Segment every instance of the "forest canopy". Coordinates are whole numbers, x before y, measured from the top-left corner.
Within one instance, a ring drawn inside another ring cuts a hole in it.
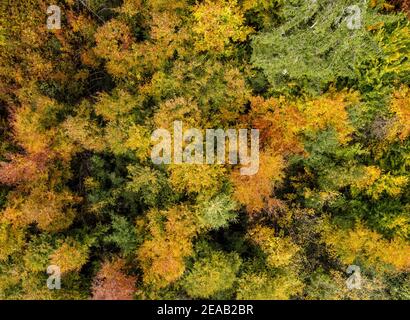
[[[0,18],[0,299],[387,299],[410,300],[410,0],[118,0],[4,0]],[[208,129],[258,129],[258,171],[252,175],[241,175],[241,166],[229,163],[155,164],[151,158],[153,131],[163,128],[172,132],[174,121],[203,133]],[[56,266],[61,274],[61,290],[52,290],[47,286],[50,266]],[[61,23],[57,26],[48,9],[51,4],[59,8]],[[350,288],[348,279],[352,276],[360,277],[360,287]],[[349,274],[352,265],[360,269],[360,274]]]

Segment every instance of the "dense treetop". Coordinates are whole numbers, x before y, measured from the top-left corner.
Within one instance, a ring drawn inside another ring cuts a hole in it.
[[[55,0],[61,11],[61,29],[50,30],[46,27],[48,0],[5,0],[0,15],[0,299],[392,299],[410,299],[410,13],[410,1],[358,0]],[[151,133],[158,128],[171,129],[175,120],[181,120],[186,128],[254,128],[260,131],[260,170],[253,176],[240,175],[238,166],[226,164],[155,165],[151,159]],[[360,290],[349,290],[346,285],[348,265],[360,266],[362,281]],[[46,285],[49,265],[57,265],[62,273],[61,290],[49,290]],[[351,20],[352,6],[360,11],[360,24]]]

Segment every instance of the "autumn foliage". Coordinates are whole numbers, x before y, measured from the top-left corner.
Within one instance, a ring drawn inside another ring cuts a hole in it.
[[[62,11],[61,29],[46,29],[48,1],[40,0],[9,1],[0,14],[0,259],[0,299],[86,299],[103,300],[166,299],[410,299],[410,22],[410,1],[298,0],[189,0],[55,1]],[[241,175],[241,163],[157,164],[151,160],[152,133],[160,128],[172,131],[174,121],[181,121],[184,129],[257,129],[259,133],[259,168],[255,175]],[[362,291],[348,290],[346,269],[350,264],[361,268]],[[47,266],[59,266],[62,290],[47,289]],[[350,6],[358,5],[362,21],[358,28],[349,27]]]
[[[118,259],[111,262],[106,260],[102,265],[94,280],[92,288],[92,300],[132,300],[135,289],[136,278],[125,274],[123,270],[125,266],[125,264],[123,260]]]

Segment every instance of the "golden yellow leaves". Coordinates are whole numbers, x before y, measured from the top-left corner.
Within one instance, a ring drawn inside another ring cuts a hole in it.
[[[196,34],[195,39],[195,48],[197,52],[206,51],[218,53],[225,55],[230,55],[233,49],[230,45],[231,41],[245,41],[247,37],[253,30],[249,27],[244,26],[244,16],[237,4],[237,0],[229,0],[217,1],[206,0],[203,4],[199,4],[195,7],[193,15],[195,19],[195,23],[193,27],[193,32]]]
[[[115,154],[124,154],[130,150],[134,151],[137,157],[142,160],[146,160],[149,156],[151,144],[150,134],[148,126],[144,126],[133,123],[133,111],[140,111],[141,101],[138,96],[134,96],[123,90],[116,90],[109,95],[105,93],[100,94],[96,103],[92,106],[85,100],[77,109],[77,114],[74,116],[69,116],[63,124],[64,131],[74,142],[82,148],[100,152],[106,147]],[[104,121],[105,126],[98,126],[97,119],[93,119],[92,112],[94,108],[95,114],[101,117]]]
[[[217,99],[221,101],[220,109],[218,115],[213,117],[213,122],[215,123],[218,117],[220,122],[224,125],[228,123],[237,122],[240,120],[240,113],[243,112],[245,104],[248,103],[251,96],[251,92],[250,88],[246,84],[245,77],[237,67],[229,67],[223,74],[222,83],[226,84],[226,87],[224,89],[223,99]],[[218,63],[212,67],[214,68],[218,68]]]
[[[180,165],[176,164],[169,167],[170,176],[169,180],[174,189],[179,192],[199,193],[210,196],[215,195],[220,190],[226,169],[222,166],[218,165],[198,164],[188,164]]]
[[[83,103],[77,107],[77,114],[74,116],[68,116],[62,125],[62,127],[65,133],[71,140],[78,147],[99,152],[104,149],[105,145],[100,129],[96,121],[90,118],[91,111],[87,103]]]
[[[173,126],[173,121],[178,120],[183,121],[184,126],[190,128],[194,127],[198,127],[201,119],[200,114],[200,110],[195,100],[183,97],[180,97],[168,100],[160,104],[159,110],[155,113],[154,119],[155,125],[159,128],[163,128],[168,130],[172,130]]]
[[[143,7],[142,0],[124,0],[120,8],[116,10],[121,13],[129,16],[133,16],[137,14],[143,10]]]
[[[386,230],[393,232],[398,237],[405,239],[410,232],[410,215],[407,213],[410,212],[410,206],[408,203],[404,208],[402,213],[393,216],[388,219],[384,219],[386,222],[385,226]]]
[[[7,257],[15,252],[20,250],[24,244],[24,233],[25,235],[24,229],[18,228],[6,222],[7,223],[0,222],[0,261],[4,261]]]
[[[125,147],[130,149],[134,151],[138,159],[144,161],[148,159],[150,155],[152,143],[150,134],[147,128],[143,126],[139,125],[132,125],[128,131],[128,138],[125,142]]]
[[[192,244],[184,240],[178,242],[172,242],[154,239],[144,243],[139,250],[138,255],[144,274],[143,279],[145,283],[154,285],[156,287],[160,288],[166,286],[181,277],[185,269],[184,258],[191,254],[192,250]]]
[[[397,137],[402,141],[403,141],[410,136],[410,90],[408,86],[403,86],[398,90],[394,93],[392,101],[391,100],[390,110],[395,114],[396,118],[394,123],[392,126],[388,135],[388,141]]]
[[[154,11],[160,11],[165,10],[169,11],[178,9],[182,9],[186,7],[187,7],[187,0],[177,0],[173,1],[165,0],[148,0],[149,5],[151,6]]]
[[[162,12],[152,12],[152,28],[150,32],[151,39],[160,43],[166,44],[178,40],[178,35],[175,31],[180,21],[179,17],[175,13],[168,11]],[[174,45],[170,47],[174,50]],[[165,47],[161,49],[166,49]]]
[[[231,175],[231,180],[235,188],[234,197],[237,201],[246,206],[247,211],[251,214],[259,211],[264,208],[272,193],[274,185],[282,180],[283,176],[283,170],[285,167],[285,162],[281,156],[267,153],[260,153],[260,165],[259,170],[254,176],[246,176],[240,175],[240,173],[236,171]]]
[[[63,110],[63,106],[59,104],[54,100],[48,97],[42,95],[35,89],[29,89],[20,92],[19,98],[21,106],[14,108],[12,115],[12,122],[14,139],[24,149],[26,153],[34,157],[43,153],[47,154],[49,158],[58,158],[64,161],[69,161],[73,155],[74,147],[62,130],[59,126],[58,119],[58,113]]]
[[[251,110],[252,126],[260,130],[260,141],[263,146],[267,147],[277,153],[285,155],[302,151],[303,149],[299,136],[305,122],[303,116],[297,107],[286,101],[282,98],[278,99],[272,99],[265,100],[261,97],[253,97],[250,99],[251,103]]]
[[[267,263],[270,267],[277,268],[283,267],[289,265],[292,261],[292,260],[300,249],[297,245],[292,242],[290,238],[284,237],[276,237],[273,229],[265,226],[259,225],[249,230],[247,236],[249,240],[260,246],[262,250],[266,255],[266,259]]]
[[[245,273],[238,282],[237,300],[285,300],[290,299],[290,297],[298,294],[303,291],[304,284],[296,274],[291,272],[284,273],[280,273],[274,276],[264,272],[260,273]]]
[[[1,64],[0,69],[0,74],[6,90],[8,82],[16,82],[20,85],[26,85],[33,80],[43,79],[47,78],[52,67],[52,63],[39,52],[47,38],[47,33],[46,24],[44,19],[47,6],[44,2],[35,0],[28,0],[24,2],[14,2],[13,5],[3,5],[0,13],[1,29],[1,38],[5,39],[0,55]],[[31,14],[26,14],[28,9]],[[40,10],[39,5],[42,7]]]
[[[210,60],[204,61],[204,58],[199,58],[186,61],[179,60],[175,62],[170,75],[163,72],[157,72],[153,76],[150,84],[144,87],[144,94],[152,95],[161,102],[159,113],[161,124],[164,123],[165,117],[171,113],[166,108],[172,108],[176,113],[171,116],[175,117],[184,115],[189,116],[183,120],[191,123],[201,119],[201,128],[213,128],[221,126],[225,127],[237,123],[251,95],[250,89],[246,83],[244,76],[238,68],[232,64],[223,64],[217,61]]]
[[[87,262],[88,258],[88,247],[79,243],[78,241],[70,240],[63,243],[58,249],[54,251],[50,257],[50,263],[59,267],[62,273],[74,271],[79,271],[83,265]]]
[[[101,116],[107,121],[112,121],[116,120],[120,117],[126,115],[134,108],[138,105],[138,100],[127,92],[123,90],[117,90],[109,94],[104,92],[98,95],[98,102],[94,106],[96,114]]]
[[[243,9],[245,11],[253,9],[259,6],[266,7],[268,7],[270,2],[269,0],[243,0],[241,5]]]
[[[2,221],[9,222],[17,226],[26,226],[32,223],[37,223],[38,228],[45,231],[54,232],[64,230],[70,226],[74,218],[75,214],[72,206],[80,199],[72,195],[69,191],[65,190],[58,193],[48,189],[43,185],[38,185],[37,187],[33,187],[30,193],[25,195],[11,194],[9,200],[9,206],[3,212]]]
[[[129,66],[132,62],[132,56],[129,49],[133,41],[129,27],[124,22],[114,19],[113,19],[99,28],[95,34],[96,46],[94,49],[96,55],[107,60],[106,67],[109,73],[117,77],[124,77],[130,75]]]
[[[231,176],[231,180],[235,187],[234,196],[240,203],[245,205],[247,209],[250,213],[254,213],[264,208],[271,196],[274,185],[280,182],[283,177],[283,169],[287,166],[283,157],[293,152],[298,152],[302,150],[298,134],[303,123],[301,115],[295,107],[273,99],[265,100],[260,97],[253,97],[251,100],[251,112],[249,116],[249,120],[253,128],[260,130],[260,144],[264,150],[260,152],[260,160],[259,170],[254,176],[241,176],[236,170]]]
[[[345,264],[353,264],[356,259],[360,259],[361,263],[371,266],[376,269],[384,268],[386,265],[392,265],[399,270],[405,271],[410,269],[410,245],[403,238],[394,238],[390,241],[385,239],[378,233],[370,230],[360,223],[353,229],[349,230],[337,229],[328,225],[323,234],[323,238],[326,244],[329,245],[334,255],[338,256]]]
[[[350,105],[358,102],[358,97],[357,93],[338,92],[321,96],[318,98],[313,100],[307,101],[302,108],[302,112],[305,120],[305,124],[303,128],[306,131],[315,133],[326,128],[331,127],[335,129],[338,135],[338,139],[341,144],[345,144],[350,140],[350,136],[353,132],[353,127],[350,125],[347,111],[347,107]]]
[[[359,189],[357,190],[362,190],[366,189],[372,185],[381,175],[381,169],[375,166],[369,166],[364,168],[365,171],[363,176],[357,179],[353,182],[353,187]]]
[[[14,140],[25,150],[20,154],[9,155],[10,162],[0,164],[0,182],[15,185],[16,189],[8,195],[8,203],[1,216],[1,220],[6,223],[10,223],[14,226],[24,227],[35,222],[40,230],[52,232],[60,231],[69,227],[74,219],[75,213],[72,206],[80,200],[65,187],[61,186],[62,181],[70,177],[69,166],[68,164],[75,152],[75,147],[66,134],[65,129],[60,126],[59,119],[59,113],[65,108],[54,100],[40,94],[32,88],[20,91],[19,98],[21,105],[13,110],[12,121]]]
[[[139,41],[133,38],[132,33],[126,19],[121,16],[106,23],[95,32],[95,38],[97,45],[94,49],[94,53],[98,56],[106,60],[106,68],[109,73],[118,78],[127,79],[129,84],[134,84],[143,80],[146,73],[151,73],[161,68],[174,54],[175,50],[182,54],[186,50],[181,43],[188,38],[188,34],[184,28],[180,28],[181,19],[176,13],[171,10],[162,11],[153,4],[154,8],[152,11],[144,10],[141,13],[148,16],[146,21],[150,21],[150,31],[149,40]],[[131,14],[130,10],[135,5],[140,7],[140,3],[132,4],[126,2],[119,10],[127,15]],[[147,22],[141,22],[143,25]]]
[[[148,227],[151,235],[151,239],[146,240],[137,251],[137,258],[142,268],[144,274],[143,281],[158,288],[163,287],[175,281],[182,275],[185,270],[185,266],[184,259],[192,253],[192,240],[196,233],[196,225],[194,215],[184,206],[177,206],[165,211],[152,210],[148,214]]]
[[[261,97],[251,97],[251,112],[247,117],[252,126],[260,130],[260,141],[261,145],[260,166],[259,172],[255,176],[244,177],[234,172],[231,179],[235,187],[234,196],[240,203],[244,204],[249,212],[257,212],[264,208],[270,198],[274,185],[281,181],[283,176],[283,170],[286,166],[286,157],[292,154],[303,152],[303,135],[312,135],[331,128],[336,131],[340,144],[347,144],[354,129],[350,123],[347,109],[351,105],[359,101],[357,93],[337,92],[332,92],[317,98],[295,102],[287,101],[283,98],[266,100]]]
[[[184,57],[186,52],[187,48],[183,45],[185,40],[188,39],[188,34],[185,28],[181,24],[181,17],[176,13],[170,10],[162,11],[154,11],[150,13],[152,17],[152,22],[150,32],[150,39],[140,43],[136,43],[132,48],[135,56],[135,60],[146,70],[152,72],[159,69],[165,65],[173,56],[175,52],[177,52]],[[142,55],[145,59],[140,59]]]
[[[126,24],[118,20],[113,20],[101,26],[95,36],[95,38],[97,45],[95,51],[98,55],[104,58],[115,58],[115,60],[120,60],[122,57],[122,50],[126,50],[130,45],[132,41],[131,32]]]
[[[408,177],[404,176],[394,176],[389,173],[382,173],[381,169],[375,166],[364,167],[364,174],[360,177],[356,178],[351,184],[353,196],[359,192],[362,192],[367,195],[376,200],[377,200],[384,194],[393,197],[400,195],[404,190],[408,182]]]
[[[42,126],[48,108],[52,108],[55,107],[55,103],[51,99],[42,96],[34,97],[34,107],[27,103],[16,109],[13,115],[13,126],[14,136],[16,140],[28,153],[33,154],[39,153],[49,148],[57,132],[56,128],[50,128],[49,130],[45,130]]]
[[[389,174],[385,174],[380,177],[375,183],[368,188],[367,194],[371,195],[375,200],[379,199],[382,194],[385,193],[390,196],[394,197],[402,193],[404,188],[408,182],[408,177],[404,176],[393,176]]]

